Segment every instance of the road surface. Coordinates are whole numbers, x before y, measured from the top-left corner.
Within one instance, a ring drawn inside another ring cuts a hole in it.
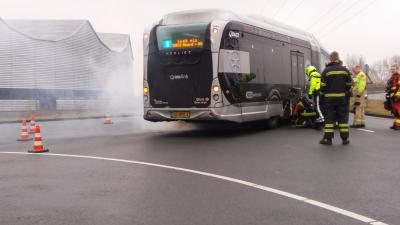
[[[102,120],[86,120],[47,122],[41,124],[45,147],[50,149],[51,155],[26,155],[27,150],[32,149],[32,142],[20,143],[15,141],[19,134],[20,124],[0,124],[0,224],[92,224],[101,225],[117,224],[181,225],[231,224],[315,225],[400,224],[400,133],[388,129],[392,120],[368,117],[366,130],[351,130],[351,146],[342,146],[338,137],[332,147],[318,145],[322,133],[312,130],[300,130],[285,126],[272,130],[229,124],[197,125],[182,123],[150,123],[138,118],[115,118],[113,125],[104,125]]]

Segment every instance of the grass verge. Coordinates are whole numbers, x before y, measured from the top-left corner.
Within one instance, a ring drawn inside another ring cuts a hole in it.
[[[369,100],[367,101],[366,114],[371,115],[381,116],[386,117],[392,117],[391,112],[384,109],[384,101],[382,100]]]

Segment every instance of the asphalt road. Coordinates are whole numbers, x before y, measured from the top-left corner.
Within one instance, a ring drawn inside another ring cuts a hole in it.
[[[368,130],[351,130],[351,145],[343,147],[337,137],[334,147],[320,146],[318,142],[322,134],[313,130],[300,130],[285,126],[272,130],[232,124],[197,125],[181,123],[147,123],[138,118],[116,118],[113,125],[104,125],[102,120],[87,120],[48,122],[41,123],[45,147],[50,149],[50,153],[74,155],[74,157],[63,155],[40,155],[0,154],[0,224],[131,224],[170,225],[191,224],[198,225],[214,224],[331,225],[382,224],[375,221],[393,225],[400,224],[400,133],[388,129],[392,120],[368,117]],[[19,124],[1,124],[0,152],[25,152],[32,147],[32,142],[20,143],[15,141],[19,134]],[[321,204],[326,204],[373,219],[369,222],[364,222],[322,207]],[[256,187],[267,187],[315,200],[320,204],[314,205]],[[263,186],[246,185],[245,181]],[[225,177],[239,179],[231,181]]]

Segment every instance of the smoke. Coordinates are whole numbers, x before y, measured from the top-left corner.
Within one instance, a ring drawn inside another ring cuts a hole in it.
[[[124,62],[117,62],[116,68],[118,69],[110,73],[107,77],[104,84],[104,91],[100,97],[100,102],[104,102],[104,105],[100,105],[100,109],[104,112],[115,114],[131,114],[138,115],[143,113],[142,101],[141,103],[142,98],[135,96],[134,91],[134,85],[132,77],[133,72],[133,68],[132,64],[128,65]]]

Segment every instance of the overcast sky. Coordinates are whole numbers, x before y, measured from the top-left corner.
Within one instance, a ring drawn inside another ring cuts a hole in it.
[[[83,19],[90,20],[97,32],[110,32],[131,34],[135,63],[135,82],[140,82],[142,75],[142,33],[144,28],[153,22],[160,19],[163,14],[175,11],[200,8],[223,8],[242,13],[261,14],[278,20],[313,33],[329,51],[337,50],[344,56],[348,54],[361,54],[365,56],[368,63],[400,53],[400,1],[396,0],[332,0],[328,1],[316,0],[202,0],[198,1],[166,0],[148,0],[144,1],[132,0],[0,0],[0,17],[4,19]]]

